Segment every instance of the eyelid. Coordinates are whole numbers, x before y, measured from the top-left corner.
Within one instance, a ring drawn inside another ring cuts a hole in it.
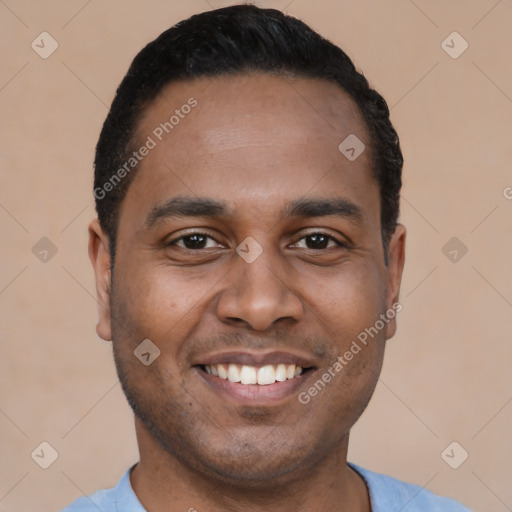
[[[290,245],[296,244],[300,241],[308,236],[317,235],[325,236],[341,247],[348,247],[349,241],[345,241],[323,229],[319,228],[311,228],[308,232],[303,232],[290,243]],[[205,229],[197,228],[191,228],[187,230],[179,232],[179,236],[174,236],[171,240],[163,242],[166,247],[174,245],[185,237],[195,235],[201,235],[209,238],[220,245],[225,245]],[[317,250],[316,248],[311,250]]]
[[[291,245],[295,244],[304,238],[308,236],[317,235],[322,235],[327,237],[333,241],[338,245],[342,247],[348,247],[350,242],[334,235],[325,230],[321,228],[311,228],[311,230],[307,232],[302,232],[291,244]],[[315,250],[317,249],[312,249]]]
[[[164,244],[166,247],[174,245],[179,241],[185,237],[195,235],[201,235],[209,238],[213,240],[220,245],[225,245],[214,236],[205,229],[199,228],[191,228],[188,230],[179,232],[179,235],[172,236],[172,237],[169,241],[169,236],[164,240]]]

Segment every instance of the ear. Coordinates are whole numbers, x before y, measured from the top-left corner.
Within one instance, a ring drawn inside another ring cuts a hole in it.
[[[98,335],[106,341],[112,340],[111,319],[110,303],[111,283],[110,255],[108,238],[99,223],[98,219],[94,219],[90,224],[88,229],[89,235],[89,239],[88,250],[90,259],[94,269],[98,308],[98,321],[96,329]]]
[[[399,295],[402,276],[405,260],[405,251],[406,229],[403,225],[398,224],[390,241],[389,248],[387,272],[386,285],[386,304],[389,321],[386,326],[386,339],[393,337],[396,332],[397,325],[396,318],[396,314],[404,308],[399,302]]]

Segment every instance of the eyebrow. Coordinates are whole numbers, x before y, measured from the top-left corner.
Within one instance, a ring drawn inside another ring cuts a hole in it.
[[[157,221],[165,218],[198,217],[218,218],[232,213],[226,202],[206,197],[188,197],[178,196],[154,207],[146,217],[146,229],[152,228]],[[362,209],[350,200],[343,198],[316,198],[308,199],[302,198],[288,203],[283,210],[282,217],[311,217],[334,216],[344,218],[359,223],[365,218]]]
[[[360,222],[364,219],[364,215],[362,209],[350,200],[343,198],[324,198],[314,199],[301,199],[293,201],[286,206],[283,217],[310,217],[333,216],[342,217],[356,222]]]
[[[171,199],[160,205],[155,206],[148,215],[146,219],[146,226],[149,230],[159,220],[164,218],[183,217],[219,217],[226,214],[228,209],[225,202],[216,200],[211,198],[195,197],[183,197],[179,196]]]

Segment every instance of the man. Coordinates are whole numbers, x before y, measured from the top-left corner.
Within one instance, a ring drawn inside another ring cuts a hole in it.
[[[77,500],[65,511],[275,511],[464,511],[462,505],[419,488],[347,463],[348,433],[370,400],[380,372],[386,340],[394,336],[404,258],[405,228],[397,222],[403,158],[385,101],[356,70],[345,53],[300,22],[277,11],[243,5],[198,14],[168,30],[138,53],[118,90],[97,145],[94,190],[99,220],[91,222],[89,252],[95,270],[99,309],[98,335],[112,342],[118,374],[134,414],[141,461],[126,472],[117,486]]]

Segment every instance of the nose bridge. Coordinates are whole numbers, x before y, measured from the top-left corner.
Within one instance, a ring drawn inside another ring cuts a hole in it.
[[[217,316],[224,321],[243,321],[248,324],[254,329],[265,330],[278,320],[286,318],[298,321],[302,316],[302,304],[299,297],[293,288],[286,264],[276,251],[269,248],[257,248],[253,241],[249,240],[239,246],[227,289],[223,291],[217,305]]]
[[[272,256],[271,251],[268,250],[263,253],[253,263],[239,262],[240,270],[238,280],[242,291],[246,292],[254,299],[261,298],[261,299],[278,301],[285,294],[292,291],[288,288],[287,278],[284,274],[285,270],[278,258]]]

